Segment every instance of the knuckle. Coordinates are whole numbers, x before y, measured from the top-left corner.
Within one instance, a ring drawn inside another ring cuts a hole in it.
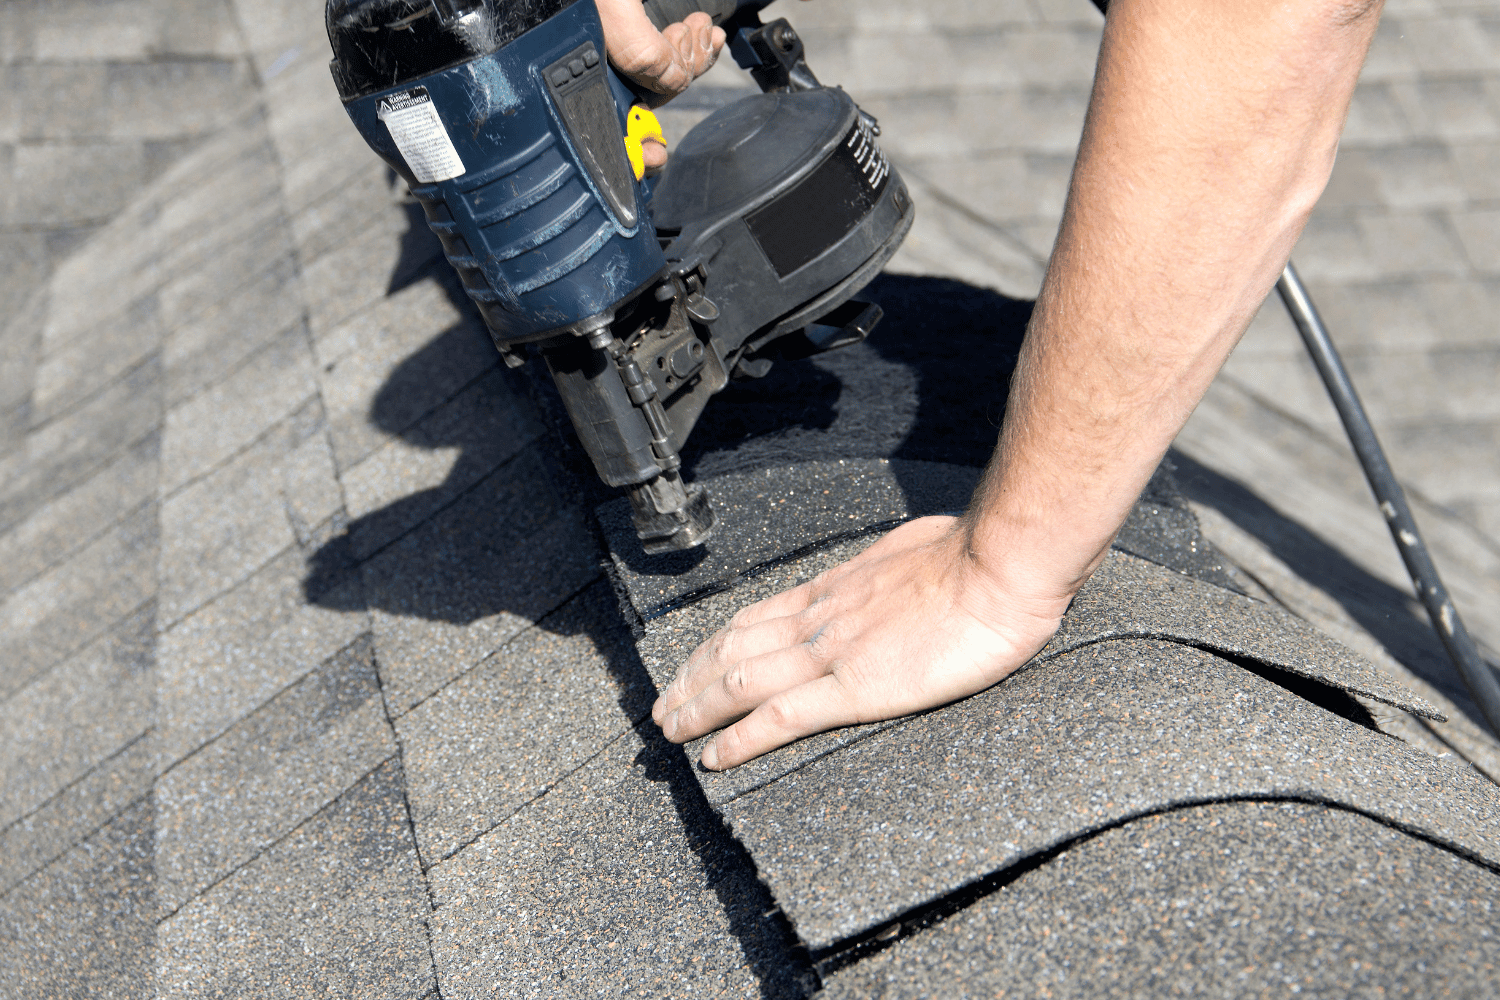
[[[750,696],[751,678],[744,662],[740,660],[724,676],[722,682],[726,694],[737,704]]]
[[[821,623],[817,630],[810,635],[805,644],[808,653],[818,662],[826,662],[835,658],[843,643],[845,628],[839,619],[831,619]]]
[[[764,708],[767,722],[778,731],[795,731],[796,720],[795,712],[789,703],[781,697],[771,699],[765,703]]]
[[[731,626],[720,630],[713,635],[708,644],[708,659],[713,660],[719,660],[722,656],[731,640],[735,627]]]
[[[735,658],[733,654],[738,645],[740,632],[733,629],[725,629],[716,635],[713,651],[713,661],[720,663],[732,663]]]

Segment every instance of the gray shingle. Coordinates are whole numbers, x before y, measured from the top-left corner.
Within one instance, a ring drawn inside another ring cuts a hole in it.
[[[95,997],[146,998],[154,996],[155,945],[152,809],[149,797],[136,804],[42,872],[0,900],[0,980],[19,997]]]
[[[315,335],[320,338],[357,314],[381,301],[390,293],[391,276],[406,259],[408,251],[400,234],[403,230],[382,226],[368,229],[356,238],[335,248],[311,261],[304,272],[304,284],[311,325]],[[420,245],[426,252],[425,259],[410,262],[417,266],[441,263],[442,247],[427,233],[419,232]],[[399,210],[393,205],[389,210],[400,215]]]
[[[655,691],[630,658],[628,639],[606,587],[599,583],[496,651],[494,655],[403,716],[397,723],[418,841],[428,864],[444,859],[499,824],[588,761],[648,712]]]
[[[158,729],[165,753],[175,761],[225,730],[313,669],[369,628],[366,616],[308,603],[303,590],[308,568],[300,551],[291,547],[239,585],[164,631],[158,642]],[[346,576],[333,582],[325,597],[330,605],[358,605],[359,580]]]
[[[150,606],[120,622],[107,634],[0,704],[0,827],[6,827],[37,808],[142,735],[151,725],[155,691],[154,663],[155,619]]]
[[[285,220],[270,207],[255,209],[247,207],[245,213],[253,218],[239,231],[227,225],[206,233],[198,241],[206,246],[195,267],[179,267],[175,269],[179,276],[162,285],[159,294],[164,321],[173,330],[212,311],[242,287],[252,283],[263,273],[284,267],[294,254]]]
[[[1359,223],[1377,267],[1385,274],[1393,277],[1432,274],[1460,275],[1468,269],[1462,248],[1450,222],[1442,214],[1428,211],[1399,211],[1386,214],[1360,214]]]
[[[744,606],[801,583],[851,557],[875,542],[877,535],[867,535],[818,550],[804,558],[769,567],[729,591],[715,594],[646,623],[645,636],[637,642],[641,660],[659,690],[665,688],[688,655]],[[833,751],[902,723],[898,720],[844,728],[804,739],[725,772],[694,771],[710,803],[719,806],[765,785]],[[707,737],[687,744],[688,758],[696,762]]]
[[[105,65],[71,62],[63,63],[28,63],[7,67],[9,86],[17,97],[15,138],[26,140],[64,140],[105,138],[108,130],[108,113]]]
[[[800,964],[790,955],[771,902],[736,847],[695,799],[680,755],[659,738],[630,731],[535,803],[430,872],[437,908],[433,916],[433,946],[446,997],[664,996],[805,996],[806,961]]]
[[[386,718],[373,661],[373,644],[367,635],[332,657],[159,779],[155,787],[157,810],[156,861],[158,902],[164,912],[175,911],[200,891],[237,869],[332,801],[397,750],[395,740]]]
[[[0,535],[0,593],[7,593],[34,578],[114,526],[123,517],[156,497],[160,437],[152,433],[121,453],[112,463],[78,486],[35,511],[30,517]]]
[[[400,715],[568,600],[600,573],[581,512],[556,497],[540,464],[543,459],[535,444],[464,494],[460,499],[363,564],[364,602],[346,607],[370,608],[383,684],[393,714]],[[354,593],[315,598],[333,607]]]
[[[161,419],[160,363],[151,358],[78,408],[28,434],[21,449],[14,454],[14,466],[0,483],[0,528],[9,527],[26,518],[44,503],[92,475],[122,451],[141,440],[158,427]]]
[[[183,60],[159,59],[140,63],[118,63],[107,66],[107,111],[108,133],[111,138],[134,139],[159,139],[212,132],[257,97],[244,62],[200,58]]]
[[[1468,196],[1475,200],[1489,200],[1500,199],[1500,141],[1476,142],[1457,143],[1452,147],[1456,165]]]
[[[224,380],[168,410],[164,423],[162,454],[162,493],[170,494],[212,469],[263,435],[317,393],[312,356],[304,329],[294,328],[268,344]]]
[[[466,386],[500,363],[493,345],[478,322],[458,312],[446,288],[436,281],[421,281],[394,293],[332,331],[319,332],[315,345],[322,393],[328,415],[334,450],[341,469],[347,469],[453,397]]]
[[[34,45],[30,53],[40,59],[87,60],[139,60],[155,56],[220,56],[238,54],[239,42],[230,5],[220,0],[117,0],[103,4],[79,0],[59,0],[35,6],[46,15],[36,18],[29,33]],[[23,13],[28,4],[16,3]]]
[[[158,513],[154,504],[148,504],[127,515],[119,524],[63,562],[11,593],[0,606],[0,693],[12,695],[55,664],[152,598],[156,590],[156,567],[158,544]]]
[[[212,383],[217,382],[272,340],[303,322],[300,283],[296,262],[288,257],[226,297],[222,303],[180,324],[163,342],[167,405],[172,406]]]
[[[1333,687],[1397,705],[1424,716],[1442,717],[1432,706],[1343,647],[1283,611],[1130,556],[1113,552],[1072,604],[1057,635],[1038,656],[1039,663],[1112,638],[1156,638],[1245,657]],[[807,557],[756,573],[749,581],[647,623],[639,648],[642,661],[658,687],[663,689],[692,650],[708,638],[740,608],[808,580],[860,552],[876,539],[868,537],[830,546]],[[832,752],[905,722],[897,720],[850,727],[804,739],[726,772],[697,772],[710,803],[721,805],[764,786]],[[689,757],[696,760],[708,736],[687,745]]]
[[[1356,655],[1286,611],[1113,552],[1076,597],[1058,632],[1038,656],[1042,660],[1110,638],[1160,638],[1231,656],[1243,657],[1441,722],[1441,712]]]
[[[381,161],[371,158],[367,163],[347,165],[357,170],[346,181],[327,192],[325,196],[294,214],[291,220],[299,250],[299,259],[304,266],[333,251],[376,230],[385,232],[390,239],[397,240],[408,230],[411,219],[404,209],[403,196],[407,197],[404,183]]]
[[[723,814],[805,942],[817,950],[869,930],[990,874],[1093,830],[1175,805],[1251,796],[1333,801],[1496,863],[1500,794],[1490,782],[1452,769],[1392,739],[1340,718],[1239,667],[1186,647],[1143,640],[1103,642],[1021,671],[987,692],[830,754],[726,806]]]
[[[542,435],[545,431],[517,376],[497,365],[421,421],[403,430],[399,436],[343,473],[341,480],[352,524],[351,537],[355,554],[363,559],[448,504]]]
[[[6,893],[70,850],[147,794],[162,765],[155,736],[149,731],[88,772],[33,811],[0,830],[0,894]]]
[[[12,203],[4,222],[54,228],[101,222],[120,211],[146,180],[142,147],[133,141],[79,140],[51,140],[20,145],[13,150]]]
[[[1469,259],[1475,270],[1492,275],[1500,274],[1500,209],[1474,210],[1455,217],[1453,223]]]
[[[341,509],[341,499],[316,397],[307,397],[299,411],[291,413],[228,462],[173,494],[164,502],[160,592],[163,622],[175,622],[226,590],[236,586],[281,553],[310,536],[311,528],[337,515]],[[298,384],[288,377],[292,390],[277,401],[287,405],[308,383]],[[212,434],[206,436],[214,447],[222,444]]]
[[[682,597],[706,587],[719,587],[751,568],[832,536],[918,515],[962,510],[978,480],[979,470],[901,460],[851,459],[841,461],[800,463],[717,477],[705,482],[720,523],[710,541],[699,550],[659,557],[645,557],[630,521],[629,502],[622,498],[599,507],[597,514],[609,544],[616,573],[637,613],[646,618],[656,617]]]
[[[117,321],[102,325],[90,336],[73,339],[40,359],[35,374],[32,399],[32,420],[38,424],[77,406],[91,395],[141,363],[159,348],[163,334],[154,297],[137,300]]]
[[[1298,802],[1243,802],[1192,807],[1138,820],[1078,843],[1036,869],[1026,871],[956,915],[901,941],[893,948],[824,977],[823,998],[972,998],[1004,995],[1024,982],[1026,992],[1058,998],[1114,998],[1189,994],[1230,998],[1276,995],[1351,996],[1482,996],[1500,976],[1500,937],[1495,934],[1497,878],[1494,872],[1356,813]]]
[[[396,1000],[427,998],[435,987],[427,930],[429,905],[403,801],[399,763],[391,759],[260,856],[162,922],[157,931],[157,990],[164,996],[256,996],[275,998],[374,996]]]

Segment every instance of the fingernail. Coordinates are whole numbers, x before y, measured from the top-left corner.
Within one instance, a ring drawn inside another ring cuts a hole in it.
[[[712,741],[705,746],[700,758],[702,765],[711,770],[718,770],[718,755],[715,741]]]
[[[675,737],[679,721],[679,712],[673,711],[662,721],[661,727],[664,734],[669,740]]]

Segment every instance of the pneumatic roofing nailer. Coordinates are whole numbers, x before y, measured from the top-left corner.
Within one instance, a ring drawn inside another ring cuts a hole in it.
[[[626,144],[638,97],[609,66],[594,0],[327,0],[333,74],[348,113],[369,145],[406,180],[509,366],[538,354],[548,366],[578,436],[603,481],[629,494],[636,528],[647,553],[697,546],[715,526],[705,491],[682,483],[678,454],[709,398],[735,377],[763,376],[776,356],[803,356],[863,340],[881,316],[878,306],[850,300],[893,255],[914,219],[908,192],[876,144],[877,126],[841,89],[821,87],[803,58],[802,42],[785,19],[763,25],[757,13],[771,0],[648,0],[647,14],[660,29],[702,8],[727,30],[730,52],[762,88],[705,118],[678,145],[661,177],[647,179]]]

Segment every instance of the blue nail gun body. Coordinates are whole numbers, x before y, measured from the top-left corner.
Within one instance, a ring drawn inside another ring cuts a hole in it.
[[[877,129],[842,90],[821,87],[803,60],[801,40],[784,20],[762,25],[757,13],[769,0],[651,0],[646,11],[660,27],[705,8],[730,34],[732,52],[763,89],[714,113],[686,136],[661,177],[640,179],[626,152],[627,115],[640,98],[608,66],[600,21],[593,0],[329,0],[327,11],[333,74],[350,117],[371,148],[405,178],[509,365],[539,354],[549,367],[581,441],[604,482],[628,490],[644,549],[653,553],[698,545],[708,536],[715,520],[705,493],[681,482],[678,452],[709,397],[734,377],[762,376],[776,358],[803,356],[861,340],[880,318],[877,306],[849,301],[895,251],[912,220],[910,200],[876,144]]]

